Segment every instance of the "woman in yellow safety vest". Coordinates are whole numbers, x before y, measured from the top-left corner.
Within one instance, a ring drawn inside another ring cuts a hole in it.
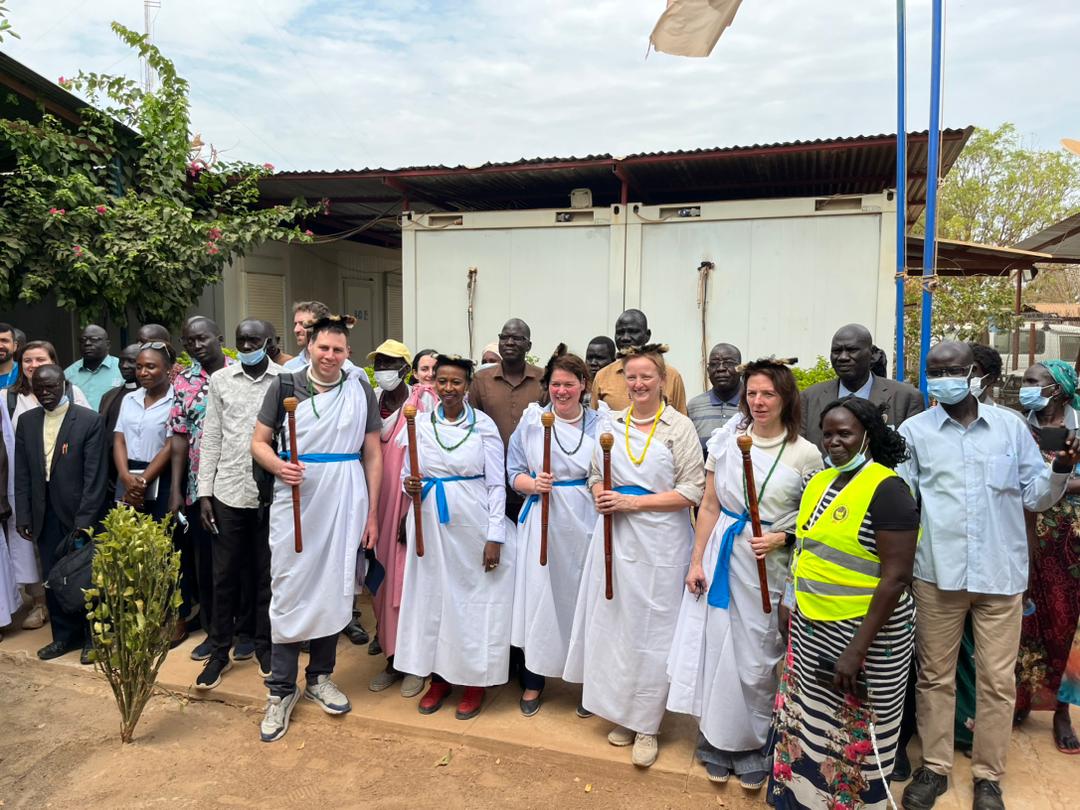
[[[777,698],[777,737],[771,787],[777,808],[885,808],[888,795],[887,781],[896,753],[906,683],[913,653],[915,608],[908,589],[911,582],[919,521],[918,509],[908,487],[892,469],[908,456],[903,437],[886,425],[877,406],[864,399],[851,397],[828,404],[820,419],[828,467],[810,479],[803,494],[796,526],[797,547],[785,604],[791,612],[788,652]]]

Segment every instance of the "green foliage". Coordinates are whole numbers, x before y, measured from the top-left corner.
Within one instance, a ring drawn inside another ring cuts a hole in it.
[[[136,725],[154,688],[158,672],[167,655],[181,598],[179,589],[180,553],[174,550],[171,535],[172,517],[159,522],[125,505],[119,505],[110,512],[103,522],[104,531],[95,537],[91,587],[85,591],[87,614],[91,627],[96,667],[104,674],[112,689],[121,715],[121,740],[130,743]]]
[[[792,371],[800,391],[805,389],[817,383],[835,379],[836,375],[829,361],[826,357],[819,355],[814,366],[808,369],[792,367]]]
[[[259,209],[258,179],[274,171],[272,166],[219,161],[214,150],[204,159],[202,140],[189,134],[188,85],[169,60],[142,36],[114,22],[114,32],[148,62],[159,78],[159,89],[148,93],[128,78],[81,72],[61,85],[80,92],[90,104],[74,127],[47,113],[37,122],[0,120],[0,147],[14,152],[17,170],[0,181],[0,303],[37,302],[51,291],[60,306],[78,312],[84,322],[106,316],[126,323],[130,306],[140,322],[178,323],[206,286],[219,280],[225,266],[265,240],[310,241],[310,232],[301,232],[295,223],[318,209],[300,202]]]
[[[19,34],[13,29],[10,23],[6,18],[8,13],[4,2],[0,1],[0,41],[2,43],[5,35],[18,39],[20,38]]]
[[[1040,150],[1027,147],[1011,123],[1006,123],[993,130],[977,129],[940,187],[938,237],[1001,246],[1011,246],[1076,211],[1080,204],[1080,159],[1062,150]],[[1008,329],[1015,327],[1014,303],[1015,278],[940,278],[934,283],[931,341],[946,339],[985,341],[991,328]],[[906,289],[905,357],[908,380],[918,377],[922,281],[909,281]],[[911,230],[916,234],[925,234],[925,221],[921,218]]]

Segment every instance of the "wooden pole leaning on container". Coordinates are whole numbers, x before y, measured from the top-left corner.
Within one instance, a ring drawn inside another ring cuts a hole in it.
[[[285,397],[282,404],[287,416],[289,439],[289,459],[291,464],[295,465],[299,463],[296,430],[295,412],[298,406],[298,400],[294,397]],[[303,549],[301,519],[300,486],[295,485],[291,486],[294,523],[294,547],[295,553],[301,553]]]
[[[403,407],[403,414],[406,420],[406,425],[409,448],[408,447],[411,475],[417,478],[421,477],[419,466],[418,451],[415,421],[417,410],[415,406],[408,404]],[[422,495],[418,492],[412,495],[415,533],[415,547],[417,557],[424,557],[424,542],[422,522]]]
[[[750,517],[754,537],[763,537],[762,533],[756,484],[754,478],[753,464],[750,453],[753,443],[752,437],[744,434],[737,437],[737,444],[742,455],[746,485],[747,507]],[[757,567],[763,612],[769,614],[772,610],[765,560],[756,556]]]
[[[605,577],[605,598],[609,600],[613,599],[613,514],[604,514],[604,555]],[[611,463],[611,452],[614,442],[614,436],[609,433],[604,433],[600,436],[599,441],[603,454],[603,489],[609,492],[612,488]]]
[[[543,428],[543,457],[542,472],[550,474],[551,470],[551,435],[555,419],[554,415],[550,410],[541,414],[541,421]],[[541,494],[541,525],[540,548],[540,566],[547,566],[548,531],[550,500],[550,493],[546,492]]]

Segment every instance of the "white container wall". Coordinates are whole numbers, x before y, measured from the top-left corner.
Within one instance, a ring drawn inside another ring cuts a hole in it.
[[[746,359],[771,354],[800,357],[800,365],[812,365],[818,355],[827,355],[832,333],[846,322],[864,323],[891,357],[895,329],[893,270],[895,207],[885,194],[858,197],[793,199],[656,206],[637,205],[570,211],[492,212],[406,217],[403,223],[404,334],[409,345],[465,354],[469,352],[467,268],[477,267],[474,307],[474,358],[509,317],[522,317],[533,327],[533,353],[543,362],[560,339],[581,354],[592,335],[613,333],[615,317],[625,308],[638,307],[648,315],[654,338],[671,345],[670,361],[683,373],[690,394],[704,389],[702,366],[702,313],[698,303],[699,264],[712,261],[706,309],[706,347],[722,340],[740,346]]]

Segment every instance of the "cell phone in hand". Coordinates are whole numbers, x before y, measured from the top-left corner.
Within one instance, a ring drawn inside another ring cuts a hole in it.
[[[1065,450],[1069,437],[1070,431],[1064,427],[1044,427],[1039,430],[1039,448],[1044,452],[1060,452]]]
[[[813,680],[819,685],[828,689],[835,691],[834,681],[836,660],[818,655],[816,665],[812,670]],[[856,680],[856,697],[863,701],[868,699],[868,687],[865,672],[860,670]]]

